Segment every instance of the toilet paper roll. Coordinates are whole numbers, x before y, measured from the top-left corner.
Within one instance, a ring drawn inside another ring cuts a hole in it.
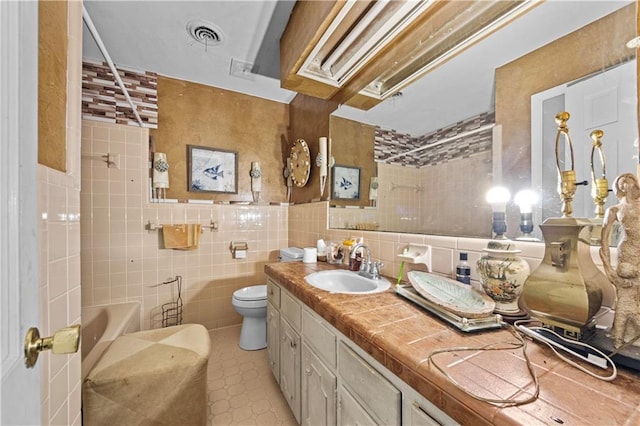
[[[313,247],[315,248],[304,248],[303,251],[303,263],[316,263],[317,261],[317,248]]]

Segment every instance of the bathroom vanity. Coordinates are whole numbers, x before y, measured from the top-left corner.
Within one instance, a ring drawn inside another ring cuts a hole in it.
[[[410,425],[456,424],[456,422],[419,394],[302,302],[281,286],[273,278],[268,278],[268,347],[269,361],[274,375],[297,421],[305,425],[361,424]]]
[[[298,422],[302,424],[475,424],[559,424],[558,419],[567,424],[630,424],[640,422],[640,375],[622,370],[613,382],[605,382],[592,378],[560,361],[551,351],[534,343],[528,343],[527,352],[533,363],[540,383],[540,395],[534,402],[516,407],[498,407],[478,400],[465,393],[435,369],[427,359],[434,349],[468,346],[478,347],[491,342],[514,341],[507,330],[464,333],[454,329],[392,291],[369,295],[333,294],[306,284],[304,277],[310,273],[333,268],[329,264],[275,263],[264,266],[268,277],[268,353],[272,371]],[[512,389],[514,398],[519,399],[533,389],[519,350],[446,355],[442,364],[447,366],[465,389],[480,390]]]

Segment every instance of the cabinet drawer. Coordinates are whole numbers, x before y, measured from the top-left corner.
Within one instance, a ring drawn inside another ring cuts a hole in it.
[[[302,313],[302,334],[305,340],[314,348],[316,353],[331,367],[334,369],[336,368],[336,336],[328,327],[326,323],[310,312],[305,308]]]
[[[351,349],[341,342],[339,346],[338,371],[344,382],[358,399],[364,408],[379,419],[381,424],[400,424],[401,418],[401,407],[402,399],[401,392],[376,370]]]
[[[429,415],[425,409],[421,407],[415,402],[413,402],[410,407],[409,416],[409,424],[417,426],[440,426],[441,424],[435,419]]]
[[[280,287],[268,277],[267,282],[267,299],[276,309],[280,309],[280,292],[281,294]]]
[[[292,296],[285,291],[286,290],[281,290],[280,295],[280,307],[281,315],[287,319],[287,320],[295,330],[299,332],[301,329],[301,306],[299,302]]]

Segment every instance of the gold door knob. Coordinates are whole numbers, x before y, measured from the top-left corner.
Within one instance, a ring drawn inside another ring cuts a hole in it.
[[[41,338],[39,332],[38,328],[32,327],[27,331],[24,348],[26,366],[31,369],[36,363],[38,358],[38,354],[42,351],[51,349],[53,353],[59,354],[74,353],[78,351],[80,339],[80,325],[74,325],[57,330],[52,337]]]

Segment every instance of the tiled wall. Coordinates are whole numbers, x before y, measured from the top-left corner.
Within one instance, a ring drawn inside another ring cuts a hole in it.
[[[135,115],[107,64],[84,59],[82,73],[83,94],[82,99],[82,118],[114,123],[138,125]],[[137,107],[138,114],[146,127],[157,128],[158,119],[157,74],[152,72],[141,72],[121,67],[116,67],[132,101]]]
[[[418,168],[378,163],[379,184],[377,206],[373,209],[332,208],[330,212],[330,227],[335,228],[347,228],[370,229],[359,225],[376,223],[381,230],[391,230],[395,232],[452,235],[458,235],[470,237],[489,237],[491,230],[491,208],[485,201],[485,195],[492,183],[491,164],[491,152],[487,151],[467,158],[461,158],[429,167]],[[474,185],[468,185],[469,176],[474,176]]]
[[[392,130],[376,129],[375,144],[375,161],[384,161],[385,163],[417,167],[432,166],[450,161],[454,159],[464,158],[484,152],[492,150],[492,125],[495,121],[495,115],[492,111],[474,116],[428,134],[417,137],[406,134],[400,134]],[[430,148],[411,152],[414,148],[431,146]],[[410,151],[406,155],[400,153]]]
[[[79,324],[81,319],[80,250],[80,124],[82,25],[82,3],[68,1],[68,46],[66,148],[66,173],[38,165],[38,191],[40,263],[40,335],[50,336],[59,329],[74,324]],[[41,413],[43,425],[81,425],[81,352],[69,355],[52,355],[50,351],[42,352],[38,361],[41,371]]]
[[[136,300],[143,303],[143,328],[159,327],[159,306],[172,300],[176,293],[167,287],[156,287],[161,281],[179,274],[184,277],[183,296],[185,304],[185,321],[202,323],[209,329],[239,323],[242,319],[232,310],[231,293],[241,287],[264,282],[263,268],[266,262],[277,261],[279,249],[287,246],[314,247],[320,238],[329,241],[342,241],[350,236],[363,237],[375,258],[384,262],[383,273],[390,277],[396,276],[401,266],[396,257],[409,242],[433,245],[433,270],[440,274],[451,276],[460,251],[467,251],[473,265],[487,244],[487,239],[436,236],[420,234],[328,229],[328,201],[290,206],[261,206],[148,203],[146,188],[146,154],[147,130],[85,120],[83,124],[83,154],[99,153],[108,150],[122,155],[122,169],[109,169],[103,162],[83,160],[82,202],[82,306]],[[200,240],[200,248],[191,252],[159,249],[159,231],[147,231],[144,227],[148,220],[157,223],[207,223],[211,220],[218,221],[219,232],[205,231]],[[545,246],[539,243],[517,243],[533,268],[541,261]],[[228,248],[231,241],[246,241],[250,247],[247,259],[233,260]],[[477,280],[476,269],[472,267],[472,279]]]
[[[438,235],[453,235],[471,237],[489,237],[491,233],[491,207],[486,201],[486,194],[493,184],[492,163],[492,152],[488,150],[468,157],[459,158],[433,166],[420,168],[420,176],[419,181],[425,190],[419,194],[421,218],[419,222],[420,226],[420,232]]]
[[[264,283],[264,263],[277,260],[280,248],[288,246],[287,207],[273,206],[149,203],[147,171],[148,129],[84,120],[82,131],[82,154],[94,155],[108,152],[120,155],[121,169],[108,168],[104,162],[88,160],[82,162],[82,282],[82,305],[86,306],[129,301],[142,302],[142,322],[144,330],[161,326],[161,304],[175,300],[177,288],[157,285],[177,275],[183,276],[182,298],[184,303],[184,322],[200,323],[211,329],[240,323],[242,318],[232,309],[231,300],[233,291],[244,286]],[[183,251],[160,248],[161,231],[146,231],[145,224],[149,221],[158,224],[199,223],[205,225],[214,220],[220,229],[215,233],[205,228],[197,250]],[[232,259],[229,247],[231,241],[248,242],[249,249],[247,259]]]
[[[470,237],[486,237],[490,235],[491,209],[484,200],[484,196],[492,184],[492,125],[494,121],[494,113],[483,113],[421,137],[416,137],[376,128],[374,156],[377,162],[379,187],[376,209],[332,209],[329,220],[331,227],[346,228],[391,230],[395,232],[443,235],[460,235]],[[401,151],[409,151],[419,146],[435,144],[434,148],[397,156]],[[485,227],[477,224],[487,223]],[[468,179],[473,176],[473,183]]]
[[[380,229],[385,230],[392,230],[396,232],[420,232],[424,230],[421,225],[422,217],[420,200],[427,195],[425,191],[426,187],[421,178],[421,169],[381,163],[378,166],[378,179],[379,185],[377,201]]]
[[[315,247],[318,239],[322,238],[326,241],[336,241],[340,242],[350,237],[362,238],[371,250],[373,258],[383,261],[382,274],[392,279],[398,278],[401,262],[396,258],[409,243],[432,245],[432,272],[453,278],[460,252],[467,252],[471,270],[472,284],[481,290],[475,264],[482,255],[482,251],[487,245],[488,239],[440,236],[404,233],[330,229],[323,229],[312,223],[311,217],[318,218],[319,222],[324,223],[328,202],[294,205],[289,207],[289,239],[290,245],[300,247]],[[538,242],[526,242],[516,241],[517,248],[522,250],[520,256],[528,262],[532,271],[538,266],[544,256],[545,244]],[[591,246],[591,257],[602,270],[602,266],[598,253],[599,246]],[[406,272],[413,269],[425,270],[423,265],[412,265],[407,264],[404,268],[403,279],[406,280]],[[617,249],[612,248],[612,254]]]

